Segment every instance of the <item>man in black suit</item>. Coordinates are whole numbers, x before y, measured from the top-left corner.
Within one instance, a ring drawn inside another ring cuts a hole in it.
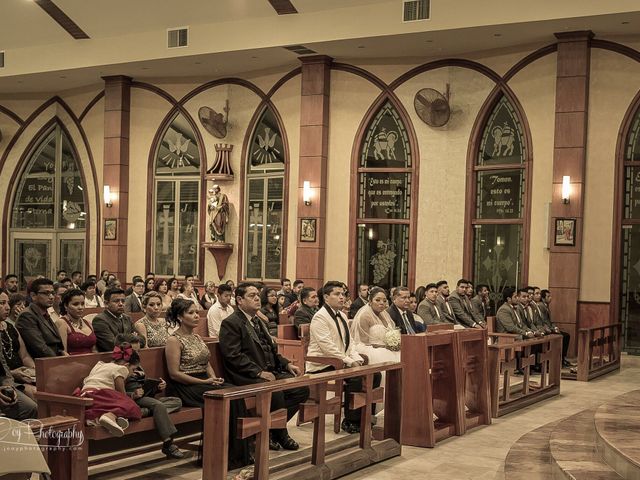
[[[353,301],[350,307],[349,314],[349,318],[354,318],[359,309],[365,306],[368,302],[368,298],[369,286],[366,284],[358,284],[358,295],[357,299]]]
[[[451,323],[437,305],[436,301],[438,293],[436,283],[430,283],[425,288],[425,299],[419,304],[417,312],[419,316],[423,319],[426,325],[442,323]]]
[[[392,297],[392,304],[386,310],[396,325],[396,326],[400,328],[402,334],[414,334],[424,330],[424,328],[421,329],[417,322],[415,322],[413,315],[409,308],[410,304],[410,291],[407,287],[401,286],[394,289]]]
[[[278,353],[277,346],[273,341],[265,325],[255,314],[261,309],[259,290],[252,284],[239,284],[235,291],[237,310],[222,322],[219,335],[219,343],[225,369],[225,379],[236,385],[246,385],[298,376],[302,374],[301,370]],[[307,400],[310,390],[306,387],[272,393],[271,411],[286,408],[288,421],[296,414],[299,408],[299,404]],[[300,447],[289,435],[288,430],[284,429],[272,429],[269,448],[276,450],[283,448],[289,450],[296,450]]]
[[[471,310],[471,306],[467,297],[467,289],[468,281],[464,279],[460,279],[457,283],[456,290],[448,296],[448,301],[454,313],[457,322],[467,328],[483,328],[476,321]]]
[[[117,288],[108,288],[104,293],[105,309],[102,313],[95,316],[92,323],[95,334],[97,338],[97,347],[100,352],[113,351],[116,341],[117,335],[122,334],[137,334],[134,330],[130,317],[124,314],[125,294],[124,290]],[[144,343],[144,338],[141,336],[141,343]]]
[[[132,293],[126,297],[124,307],[124,312],[129,313],[135,313],[143,311],[142,304],[142,298],[144,291],[145,285],[144,281],[139,277],[134,283],[132,289]]]
[[[310,324],[312,319],[318,308],[319,300],[317,292],[313,287],[304,287],[300,292],[300,305],[294,315],[294,324],[300,332],[301,325],[306,324]]]
[[[53,306],[55,292],[52,280],[41,278],[33,281],[30,288],[31,305],[21,312],[17,319],[16,326],[32,358],[51,357],[66,355],[63,343],[58,330],[49,314],[48,309]]]

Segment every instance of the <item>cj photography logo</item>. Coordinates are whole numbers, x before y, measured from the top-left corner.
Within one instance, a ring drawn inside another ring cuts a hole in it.
[[[0,452],[15,451],[22,451],[26,449],[44,449],[48,450],[75,449],[79,448],[84,442],[84,435],[83,431],[78,429],[76,424],[62,429],[55,429],[52,427],[43,425],[41,421],[37,419],[31,419],[20,422],[3,417],[0,417]]]

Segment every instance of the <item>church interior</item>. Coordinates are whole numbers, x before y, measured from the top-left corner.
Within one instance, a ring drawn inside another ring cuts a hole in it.
[[[0,334],[0,478],[106,479],[389,479],[401,476],[435,479],[527,480],[561,478],[584,480],[640,479],[640,162],[640,67],[640,10],[636,1],[571,0],[527,2],[416,0],[199,0],[178,3],[153,1],[5,0],[0,5]]]

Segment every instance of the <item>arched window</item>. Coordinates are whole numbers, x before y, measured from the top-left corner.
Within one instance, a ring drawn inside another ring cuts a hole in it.
[[[40,274],[51,279],[57,269],[64,269],[70,274],[76,270],[85,272],[85,231],[87,219],[85,188],[75,148],[65,132],[59,124],[54,124],[43,136],[30,153],[14,194],[11,213],[10,245],[12,270],[17,274],[22,288],[31,280]]]
[[[249,145],[246,173],[244,227],[244,277],[249,280],[276,280],[281,277],[282,261],[284,213],[283,207],[284,203],[285,147],[281,130],[273,110],[268,105],[261,114],[252,135]]]
[[[413,215],[411,197],[415,196],[413,172],[414,154],[407,130],[397,110],[390,101],[386,101],[368,124],[360,144],[357,168],[357,189],[355,283],[375,284],[387,288],[400,285],[408,285],[411,279],[409,273],[413,263],[410,259],[410,236],[411,220]]]
[[[183,114],[179,113],[173,119],[164,133],[156,155],[154,172],[155,192],[154,201],[153,271],[158,275],[175,276],[198,275],[199,255],[198,243],[201,176],[201,167],[200,150],[193,128]]]
[[[623,156],[624,179],[622,223],[621,287],[619,292],[614,293],[621,295],[620,312],[620,320],[623,324],[624,332],[624,350],[629,353],[640,354],[640,336],[636,333],[640,331],[640,108],[635,113],[626,137]]]
[[[488,284],[493,295],[499,295],[504,287],[521,285],[524,263],[525,192],[527,169],[527,146],[518,114],[506,96],[501,96],[484,125],[474,167],[475,201],[472,223],[473,228],[472,272],[475,283]]]

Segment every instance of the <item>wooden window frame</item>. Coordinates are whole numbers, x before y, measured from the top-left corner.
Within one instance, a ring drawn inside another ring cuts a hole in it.
[[[476,225],[522,225],[522,267],[516,280],[518,287],[526,285],[528,281],[530,238],[531,199],[533,154],[530,129],[521,105],[513,93],[506,89],[497,87],[487,99],[478,114],[471,134],[467,156],[467,178],[465,206],[464,252],[462,276],[478,283],[474,277],[474,250]],[[480,219],[476,217],[476,208],[478,172],[487,171],[512,170],[521,169],[525,176],[525,191],[522,197],[522,218],[504,219]],[[496,165],[478,165],[477,161],[483,135],[491,115],[503,96],[510,103],[520,124],[525,151],[524,161],[520,163],[512,163]]]

